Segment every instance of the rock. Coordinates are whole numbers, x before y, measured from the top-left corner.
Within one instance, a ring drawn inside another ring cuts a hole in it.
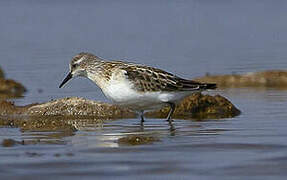
[[[3,79],[4,79],[4,73],[1,68],[0,66],[0,78]]]
[[[73,97],[68,98],[58,99],[45,103],[32,106],[27,109],[27,114],[31,116],[42,116],[49,115],[58,116],[62,116],[87,117],[94,117],[102,119],[109,119],[130,118],[136,115],[128,109],[121,108],[115,105],[89,100],[83,98]]]
[[[27,112],[28,108],[32,106],[34,106],[34,104],[29,105],[25,106],[15,106],[14,103],[3,100],[1,101],[0,99],[0,114],[1,116],[20,115],[28,115]]]
[[[256,72],[239,75],[208,75],[204,77],[200,77],[195,79],[194,80],[202,82],[211,83],[215,83],[217,84],[219,88],[228,88],[249,87],[270,88],[281,88],[286,89],[287,87],[287,71],[281,70],[272,70],[270,71]]]
[[[0,67],[0,99],[4,99],[13,98],[21,97],[26,90],[24,86],[17,82],[13,80],[8,79],[4,79],[4,74]]]
[[[54,130],[52,131],[62,132],[59,136],[64,136],[72,135],[76,130],[94,125],[94,127],[102,125],[104,121],[113,119],[132,118],[136,117],[135,113],[127,109],[111,104],[98,102],[76,97],[72,97],[68,98],[63,98],[40,104],[32,104],[24,106],[16,106],[12,103],[4,100],[0,102],[0,127],[3,126],[17,127],[24,131],[26,130],[49,131]],[[184,99],[177,107],[173,116],[174,119],[196,119],[213,118],[215,119],[233,117],[240,114],[240,111],[229,101],[225,98],[219,95],[213,96],[205,95],[198,93]],[[128,137],[128,139],[122,139],[120,143],[139,144],[155,141],[150,138],[143,137]],[[169,108],[164,108],[158,111],[150,112],[144,114],[148,117],[155,118],[166,118]],[[29,143],[34,143],[33,141]]]
[[[178,104],[174,113],[173,118],[178,119],[178,118],[187,119],[208,119],[212,118],[216,119],[223,118],[228,118],[236,116],[240,114],[240,110],[235,107],[230,101],[223,97],[219,95],[212,96],[208,95],[204,95],[200,93],[196,93],[186,98],[179,104]],[[164,108],[158,111],[150,112],[146,113],[148,117],[164,118],[166,118],[169,111],[169,108]]]
[[[9,97],[21,97],[24,92],[26,92],[26,90],[24,86],[17,82],[13,80],[7,79],[0,79],[0,96],[11,98]]]
[[[130,136],[123,137],[118,139],[118,144],[123,145],[137,145],[148,144],[152,144],[154,142],[160,141],[159,138],[151,136],[143,135],[128,135]]]
[[[83,98],[73,97],[68,98],[64,98],[50,101],[46,103],[40,104],[32,104],[25,106],[15,106],[13,103],[5,101],[0,101],[0,115],[4,116],[15,115],[35,116],[39,117],[48,116],[56,116],[82,119],[84,118],[109,119],[132,118],[136,117],[136,114],[128,109],[123,108],[116,105],[88,100]],[[198,93],[184,99],[177,107],[173,116],[174,119],[181,118],[187,119],[194,118],[220,118],[233,117],[240,114],[240,111],[229,101],[225,98],[219,95],[214,96],[206,95]],[[158,111],[150,112],[146,113],[147,116],[153,118],[166,118],[169,108],[164,108]]]

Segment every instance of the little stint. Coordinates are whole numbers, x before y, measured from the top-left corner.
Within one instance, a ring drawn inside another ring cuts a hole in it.
[[[216,84],[208,83],[201,83],[191,80],[184,79],[160,69],[143,65],[120,61],[111,61],[105,60],[90,53],[86,53],[82,52],[72,58],[69,67],[70,67],[70,71],[59,87],[60,88],[73,77],[80,76],[86,77],[94,82],[102,90],[105,95],[115,103],[128,108],[138,113],[141,118],[141,123],[144,123],[144,111],[157,109],[167,105],[171,107],[167,117],[167,121],[171,122],[172,115],[175,109],[176,103],[193,93],[216,88]]]

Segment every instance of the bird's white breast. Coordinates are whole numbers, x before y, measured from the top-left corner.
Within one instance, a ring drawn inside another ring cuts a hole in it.
[[[164,92],[160,91],[154,92],[140,92],[135,89],[133,82],[126,78],[126,77],[123,70],[123,72],[116,72],[112,74],[112,76],[109,81],[108,81],[101,87],[105,96],[106,96],[114,102],[118,104],[126,106],[133,109],[143,110],[154,109],[158,108],[162,106],[166,105],[166,102],[174,102],[179,100],[191,93],[192,92],[187,92],[181,93],[177,92]]]
[[[112,77],[108,82],[104,88],[102,89],[105,95],[112,100],[117,103],[127,103],[133,100],[138,99],[140,98],[141,94],[134,90],[133,87],[132,83],[128,80],[124,78],[118,78]]]

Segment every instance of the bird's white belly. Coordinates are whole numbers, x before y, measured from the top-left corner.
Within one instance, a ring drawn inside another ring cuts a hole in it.
[[[169,102],[175,102],[182,99],[183,98],[188,95],[192,93],[190,92],[177,93],[175,92],[160,92],[162,91],[154,92],[139,92],[134,89],[131,83],[127,80],[125,81],[112,81],[104,88],[103,89],[104,94],[110,99],[114,102],[120,105],[136,110],[151,110],[159,108],[166,105],[168,101]]]

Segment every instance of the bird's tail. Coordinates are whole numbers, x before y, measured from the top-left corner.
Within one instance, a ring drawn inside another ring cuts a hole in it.
[[[203,89],[207,90],[210,89],[216,89],[217,87],[218,86],[214,83],[203,83],[202,85]]]
[[[217,87],[218,86],[214,83],[203,83],[191,80],[181,79],[179,81],[182,85],[182,89],[180,90],[188,90],[186,91],[193,90],[203,90],[216,89]]]

